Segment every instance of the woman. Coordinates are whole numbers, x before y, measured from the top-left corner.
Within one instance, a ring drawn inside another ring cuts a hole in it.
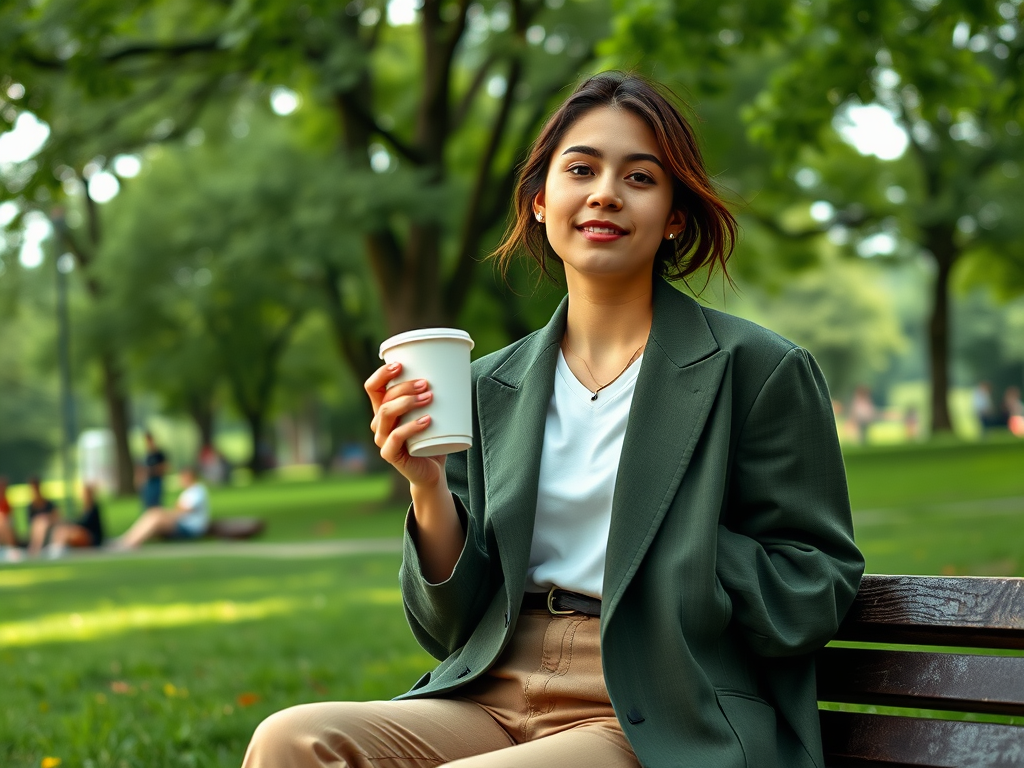
[[[28,552],[33,555],[39,554],[52,527],[60,521],[60,511],[54,502],[44,496],[42,491],[40,478],[34,476],[29,478],[28,483],[30,490],[30,501],[26,509],[29,533]]]
[[[56,557],[61,555],[67,547],[79,548],[100,547],[105,539],[100,506],[97,500],[95,486],[86,483],[82,490],[82,513],[74,522],[58,523],[52,527],[49,537],[49,551],[51,556]]]
[[[515,198],[516,219],[497,253],[502,263],[524,248],[548,271],[554,261],[563,269],[569,294],[545,328],[473,364],[475,447],[446,458],[410,458],[404,442],[430,422],[415,412],[431,402],[429,382],[411,381],[386,389],[401,368],[382,367],[365,383],[375,411],[372,425],[381,454],[409,480],[413,503],[408,517],[401,579],[406,612],[416,637],[442,663],[395,702],[310,704],[283,711],[265,721],[254,735],[246,765],[670,766],[789,768],[822,765],[811,656],[834,633],[859,584],[863,561],[853,542],[845,479],[827,389],[809,354],[762,328],[700,306],[664,282],[724,263],[730,251],[735,222],[713,191],[688,124],[655,88],[634,75],[602,74],[583,83],[548,121],[524,165]]]

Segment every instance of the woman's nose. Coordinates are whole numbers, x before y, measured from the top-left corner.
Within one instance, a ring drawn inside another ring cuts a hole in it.
[[[616,209],[621,208],[622,200],[617,190],[613,179],[599,177],[596,181],[595,186],[588,199],[588,207],[595,208],[609,208]]]

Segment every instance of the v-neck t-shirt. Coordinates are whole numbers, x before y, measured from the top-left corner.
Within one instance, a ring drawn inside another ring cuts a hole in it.
[[[537,508],[526,585],[527,592],[545,592],[553,586],[598,598],[602,596],[605,559],[616,477],[632,399],[643,356],[638,357],[616,380],[598,393],[597,399],[575,376],[559,350],[552,395],[547,411],[540,467]]]

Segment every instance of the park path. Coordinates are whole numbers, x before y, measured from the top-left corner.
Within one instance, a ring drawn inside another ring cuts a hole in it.
[[[273,542],[233,541],[188,543],[178,542],[147,545],[137,550],[121,551],[102,548],[98,550],[67,550],[61,559],[79,561],[146,559],[222,558],[228,557],[278,559],[316,558],[370,554],[398,554],[402,549],[401,537],[388,538],[319,540],[315,541]],[[954,502],[909,504],[899,507],[854,511],[854,529],[901,522],[900,517],[906,517],[907,522],[913,521],[905,513],[926,511],[941,517],[1024,515],[1024,495],[1015,497]]]
[[[1024,514],[1024,496],[978,500],[935,503],[910,503],[897,507],[854,511],[854,528],[888,524],[899,521],[900,516],[908,512],[924,512],[941,517],[982,517]]]

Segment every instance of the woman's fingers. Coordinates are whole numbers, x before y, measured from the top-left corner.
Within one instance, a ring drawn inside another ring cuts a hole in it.
[[[430,404],[433,395],[429,391],[399,397],[385,402],[381,405],[371,422],[371,428],[375,436],[375,443],[380,447],[387,438],[390,433],[404,416],[414,410]]]
[[[412,459],[407,452],[406,443],[409,438],[427,428],[430,422],[430,416],[422,416],[397,427],[390,432],[380,446],[382,458],[402,471],[404,464]]]
[[[387,392],[387,384],[401,374],[401,364],[396,362],[382,366],[375,371],[364,383],[364,389],[369,397],[375,414]]]

